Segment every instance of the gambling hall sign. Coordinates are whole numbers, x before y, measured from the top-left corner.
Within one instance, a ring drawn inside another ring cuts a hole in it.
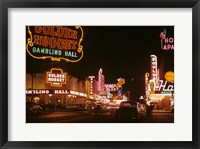
[[[57,68],[52,68],[51,71],[46,73],[46,83],[50,83],[51,86],[55,86],[60,87],[63,85],[61,84],[66,84],[66,78],[67,74],[62,71],[64,70]]]
[[[27,32],[26,34],[27,38],[26,49],[29,55],[30,55],[34,58],[39,59],[45,59],[49,58],[53,61],[59,61],[64,60],[70,62],[77,62],[82,59],[83,55],[83,47],[81,43],[83,39],[83,29],[79,26],[68,26],[70,27],[62,26],[27,26]]]

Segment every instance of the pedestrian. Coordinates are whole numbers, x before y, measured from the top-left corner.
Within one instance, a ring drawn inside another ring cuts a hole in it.
[[[152,113],[154,106],[155,105],[151,104],[147,105],[149,104],[146,105],[146,110],[147,114],[145,114],[149,117],[153,116],[152,115]]]

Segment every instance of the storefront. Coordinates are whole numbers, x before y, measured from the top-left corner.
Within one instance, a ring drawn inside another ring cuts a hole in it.
[[[85,100],[87,96],[87,95],[84,90],[84,86],[85,82],[84,81],[80,81],[76,78],[65,74],[67,74],[57,69],[53,69],[57,71],[48,71],[45,73],[38,73],[34,75],[34,79],[31,75],[32,74],[27,74],[26,91],[26,96],[27,102],[34,102],[41,105],[48,107],[50,109],[64,109],[72,107],[77,105],[81,105],[85,104]]]

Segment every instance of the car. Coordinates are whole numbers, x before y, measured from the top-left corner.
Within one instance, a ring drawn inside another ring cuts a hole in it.
[[[27,103],[26,107],[26,111],[28,115],[31,114],[38,114],[42,112],[43,110],[43,109],[40,105],[33,103]]]
[[[170,109],[171,113],[174,113],[174,106],[171,106]]]
[[[145,115],[146,117],[147,112],[146,105],[141,103],[139,103],[137,108],[138,110],[139,115],[144,117]]]
[[[96,112],[100,112],[101,108],[101,105],[99,104],[98,104],[94,106],[93,111],[93,112],[98,113]]]
[[[128,101],[124,101],[120,103],[119,107],[120,108],[116,110],[115,115],[115,120],[119,122],[132,122],[136,121],[135,122],[139,120],[139,115],[137,107],[138,107],[137,104],[137,102]]]

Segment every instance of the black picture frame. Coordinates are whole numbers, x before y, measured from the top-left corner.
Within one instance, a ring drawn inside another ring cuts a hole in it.
[[[15,149],[28,148],[30,149],[35,148],[89,148],[127,148],[154,149],[158,148],[169,149],[185,149],[200,148],[200,136],[199,138],[200,128],[199,126],[200,122],[200,110],[197,108],[200,108],[198,89],[200,83],[199,76],[199,62],[200,54],[199,50],[200,20],[199,18],[200,14],[200,2],[197,0],[94,0],[96,1],[88,0],[24,0],[0,0],[0,23],[0,74],[0,138],[0,147],[6,149],[17,148]],[[48,8],[113,8],[192,8],[192,50],[192,93],[192,134],[192,141],[172,141],[174,142],[164,141],[160,142],[156,141],[151,142],[151,141],[140,142],[136,141],[130,142],[131,141],[115,142],[106,142],[98,141],[92,142],[88,141],[62,142],[45,142],[27,141],[29,142],[21,141],[8,141],[8,86],[8,9],[11,8],[43,8],[41,7]]]

